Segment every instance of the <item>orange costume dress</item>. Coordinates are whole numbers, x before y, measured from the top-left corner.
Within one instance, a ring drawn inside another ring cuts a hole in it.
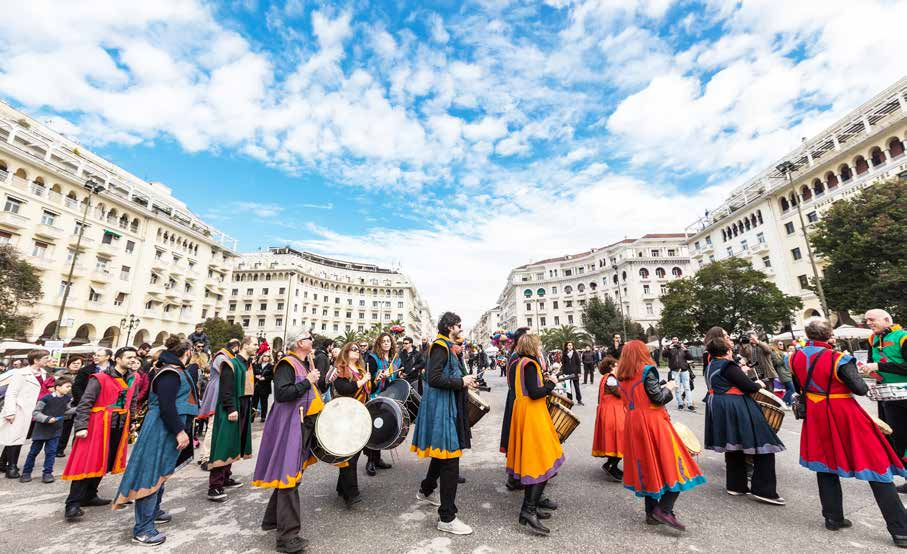
[[[620,382],[620,393],[627,410],[624,439],[624,486],[638,496],[659,499],[667,492],[678,492],[688,490],[706,482],[704,477],[676,432],[664,407],[651,401],[646,391],[645,382],[647,377],[658,385],[658,372],[654,366],[646,366],[637,377]]]
[[[506,462],[507,472],[514,480],[518,480],[524,485],[533,485],[545,482],[555,475],[564,461],[564,453],[547,408],[546,398],[551,389],[544,384],[540,363],[530,358],[521,358],[509,375],[515,395],[511,420]]]
[[[623,458],[625,422],[627,410],[619,395],[618,383],[617,378],[610,374],[606,374],[600,381],[599,399],[595,424],[592,451],[593,457]]]

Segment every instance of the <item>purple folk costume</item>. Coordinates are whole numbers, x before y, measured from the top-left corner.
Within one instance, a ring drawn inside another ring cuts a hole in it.
[[[300,502],[297,488],[306,467],[316,461],[309,450],[314,428],[314,416],[322,410],[323,403],[317,389],[313,387],[306,377],[312,368],[308,360],[300,358],[295,352],[290,352],[274,366],[274,386],[275,400],[265,424],[252,483],[253,487],[274,488],[261,524],[263,529],[277,529],[277,547],[285,547],[299,542],[298,534],[301,527],[300,514]],[[305,414],[305,421],[301,421],[301,414]]]

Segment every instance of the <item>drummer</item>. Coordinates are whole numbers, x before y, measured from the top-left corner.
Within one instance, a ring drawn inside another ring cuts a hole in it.
[[[515,392],[507,453],[507,472],[524,486],[524,498],[518,520],[521,525],[527,525],[532,532],[542,535],[550,535],[550,529],[544,526],[539,520],[551,518],[551,513],[540,508],[551,509],[553,502],[543,502],[543,493],[548,480],[555,476],[564,461],[564,453],[547,408],[545,400],[557,383],[557,378],[551,375],[546,378],[542,377],[542,349],[538,335],[527,333],[520,337],[513,352],[519,357],[508,376],[510,388]]]
[[[334,361],[334,370],[329,378],[333,397],[352,397],[364,404],[368,401],[370,390],[370,376],[363,365],[360,356],[359,347],[354,341],[344,345],[340,350]],[[337,492],[344,500],[348,510],[361,501],[357,476],[357,466],[360,453],[357,453],[347,461],[344,466],[340,468],[337,483]]]
[[[807,407],[800,442],[800,464],[816,472],[820,499],[826,528],[832,531],[852,527],[852,522],[844,517],[842,491],[839,477],[851,477],[868,482],[894,542],[898,547],[907,547],[907,514],[893,482],[893,475],[907,476],[907,470],[878,427],[852,395],[866,395],[868,387],[859,373],[853,356],[833,352],[830,342],[833,332],[830,323],[823,319],[814,319],[807,324],[805,330],[809,342],[785,361],[790,365],[798,392],[804,394],[801,384],[805,383]]]
[[[754,500],[769,504],[783,506],[786,502],[776,491],[775,454],[786,449],[775,432],[769,425],[757,403],[748,395],[763,389],[762,381],[751,381],[733,359],[732,344],[726,335],[712,338],[705,346],[711,360],[705,372],[705,377],[708,388],[705,418],[705,448],[724,454],[726,467],[726,492],[732,496],[742,496],[750,494]],[[752,455],[754,468],[751,482],[748,486],[746,455]]]
[[[372,350],[365,359],[367,360],[367,367],[371,377],[371,395],[376,395],[384,390],[388,384],[397,379],[400,362],[396,354],[396,346],[391,334],[383,332],[376,338]],[[369,476],[375,476],[378,469],[390,469],[392,465],[381,460],[381,450],[364,449],[368,459],[366,471]]]
[[[664,524],[682,532],[686,529],[673,512],[679,493],[705,483],[705,478],[685,447],[673,426],[664,406],[672,400],[676,381],[661,384],[657,370],[646,345],[641,340],[633,340],[625,344],[619,363],[618,376],[621,397],[628,410],[625,426],[624,449],[624,486],[645,499],[646,523],[650,525]]]

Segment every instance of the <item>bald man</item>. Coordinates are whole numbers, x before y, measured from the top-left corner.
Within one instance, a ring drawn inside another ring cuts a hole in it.
[[[872,309],[865,314],[865,322],[873,333],[870,337],[871,348],[868,354],[867,363],[861,369],[865,372],[875,372],[882,377],[883,383],[907,383],[907,332],[899,325],[895,325],[890,314],[882,309]],[[878,402],[879,416],[894,430],[889,440],[898,455],[904,457],[907,453],[907,401]],[[907,482],[897,488],[899,492],[907,494]]]

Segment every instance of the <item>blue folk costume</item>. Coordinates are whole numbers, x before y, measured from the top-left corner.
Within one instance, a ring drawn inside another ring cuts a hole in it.
[[[384,391],[387,385],[397,380],[400,376],[399,370],[401,366],[401,360],[397,355],[389,362],[381,358],[373,352],[368,352],[370,359],[374,361],[377,370],[371,371],[372,382],[371,383],[371,391],[370,399],[374,398]],[[389,369],[390,377],[379,380],[376,379],[377,374]]]
[[[426,370],[423,380],[424,391],[416,421],[411,451],[415,452],[420,457],[428,457],[440,459],[460,458],[463,449],[470,448],[471,433],[465,415],[465,389],[457,390],[432,387],[429,383],[429,374]],[[447,379],[462,379],[460,363],[456,356],[451,350],[452,341],[448,337],[439,334],[437,339],[430,345],[428,355],[430,360],[432,348],[444,348],[447,352],[447,361],[443,369],[443,376]]]
[[[156,493],[173,473],[190,462],[193,456],[192,437],[193,420],[199,412],[199,405],[195,390],[195,384],[175,355],[165,351],[160,357],[161,365],[155,373],[149,398],[147,411],[136,443],[131,452],[128,465],[118,488],[114,508],[124,507],[126,502],[146,497]],[[175,408],[184,429],[190,436],[189,445],[181,451],[177,449],[176,434],[167,428],[161,413],[160,397],[153,389],[154,382],[170,372],[179,375],[179,387],[175,401]]]

